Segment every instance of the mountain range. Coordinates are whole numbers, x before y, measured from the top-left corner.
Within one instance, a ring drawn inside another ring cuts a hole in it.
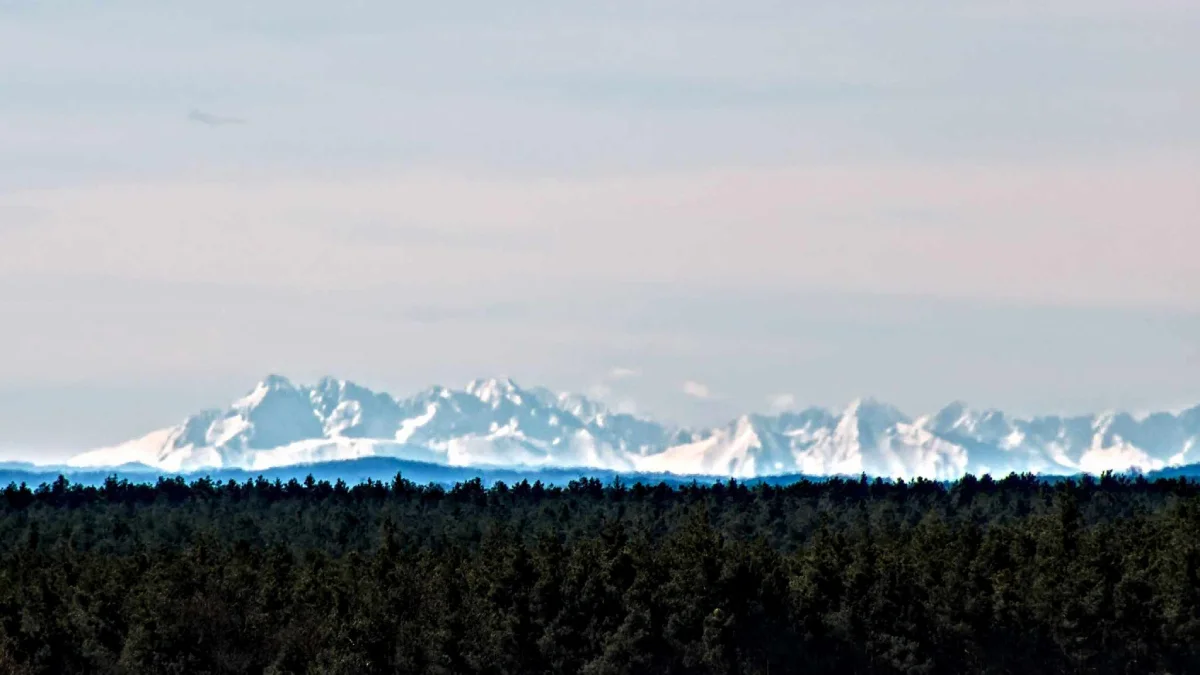
[[[460,390],[436,386],[402,399],[343,380],[326,378],[310,386],[297,385],[283,376],[271,375],[227,408],[201,411],[180,423],[115,446],[93,450],[73,457],[67,464],[77,468],[141,464],[168,472],[192,472],[207,469],[265,470],[276,467],[370,457],[384,457],[456,467],[580,467],[622,472],[727,476],[745,478],[786,474],[956,478],[966,473],[999,475],[1017,472],[1052,474],[1133,470],[1146,472],[1200,462],[1200,406],[1178,413],[1163,412],[1139,417],[1124,413],[1022,419],[956,402],[933,414],[911,418],[891,405],[863,398],[840,410],[814,408],[771,415],[747,414],[717,428],[688,429],[613,410],[587,396],[519,386],[512,379],[479,379]]]

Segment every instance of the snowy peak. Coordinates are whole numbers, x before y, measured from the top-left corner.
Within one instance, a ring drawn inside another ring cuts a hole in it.
[[[381,455],[456,465],[565,466],[751,477],[784,473],[877,475],[903,477],[955,478],[963,473],[1054,472],[1154,469],[1200,462],[1200,408],[1135,417],[1124,413],[1022,419],[956,402],[915,420],[890,405],[867,397],[838,411],[815,408],[775,415],[746,414],[716,429],[680,429],[638,416],[609,411],[602,403],[577,394],[522,387],[510,378],[477,379],[458,390],[435,385],[403,400],[342,379],[325,378],[310,386],[297,385],[282,375],[270,375],[224,409],[202,411],[175,425],[120,445],[85,453],[70,460],[76,466],[114,466],[134,461],[170,471],[218,467],[266,468],[277,465]]]
[[[269,374],[256,386],[256,390],[260,388],[271,390],[275,390],[279,389],[286,390],[295,390],[296,388],[290,379],[285,376],[278,374]]]
[[[1200,404],[1179,414],[1178,419],[1180,424],[1196,433],[1200,433]]]
[[[497,407],[505,401],[519,406],[524,403],[525,392],[510,378],[501,379],[478,379],[471,382],[466,386],[466,393],[474,396],[484,403]]]
[[[257,409],[265,405],[269,406],[276,405],[278,401],[292,399],[302,396],[301,392],[288,378],[278,375],[268,375],[243,397],[234,402],[231,407],[238,410],[249,411]]]
[[[934,414],[921,419],[918,423],[923,426],[939,431],[948,431],[956,428],[965,423],[969,423],[974,414],[966,402],[956,401],[947,405]]]
[[[813,407],[799,412],[782,413],[773,419],[783,433],[792,437],[811,438],[816,434],[835,427],[838,422],[838,416],[826,409]]]
[[[324,378],[306,392],[314,414],[322,423],[325,435],[332,437],[365,438],[386,438],[394,436],[403,418],[403,411],[396,401],[387,394],[379,393],[345,380]]]
[[[551,399],[558,408],[572,414],[582,420],[589,421],[606,416],[609,412],[606,406],[585,396],[571,393],[561,393]]]
[[[312,408],[308,395],[293,385],[288,379],[281,376],[272,375],[264,379],[247,395],[233,404],[229,413],[215,424],[220,425],[220,430],[209,436],[214,445],[230,445],[245,449],[268,449],[321,435],[323,431],[322,423]]]
[[[894,407],[869,398],[856,400],[850,404],[842,414],[838,422],[834,434],[844,452],[862,452],[862,448],[873,448],[878,446],[897,425],[909,423],[909,419]]]
[[[954,402],[933,415],[916,420],[916,425],[938,435],[958,439],[969,439],[980,442],[995,443],[1004,443],[1011,439],[1016,429],[1002,412],[997,410],[977,410],[970,408],[965,402]]]
[[[876,430],[886,428],[896,424],[910,422],[909,418],[893,406],[878,401],[872,398],[862,398],[852,402],[842,414],[843,421],[850,421],[861,428]]]

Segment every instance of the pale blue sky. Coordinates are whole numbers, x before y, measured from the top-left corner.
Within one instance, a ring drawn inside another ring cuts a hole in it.
[[[785,394],[802,404],[840,405],[857,395],[877,395],[915,413],[958,399],[1030,413],[1171,406],[1200,401],[1200,123],[1200,3],[1188,0],[825,2],[442,2],[39,2],[0,2],[0,334],[0,454],[45,459],[132,436],[237,396],[267,371],[311,378],[330,372],[398,393],[497,373],[559,388],[602,392],[613,402],[686,423],[712,423]],[[245,123],[212,126],[188,117],[192,111]],[[708,401],[683,393],[686,381],[706,385]],[[641,373],[614,381],[605,374],[621,366]]]

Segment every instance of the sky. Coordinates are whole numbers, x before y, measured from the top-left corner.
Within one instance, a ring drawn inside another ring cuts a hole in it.
[[[191,2],[0,0],[0,370],[0,457],[53,461],[171,424],[198,409],[225,405],[270,372],[305,382],[332,374],[399,395],[488,375],[596,395],[615,407],[686,424],[718,424],[739,413],[882,398],[915,415],[959,399],[1020,414],[1169,409],[1200,402],[1200,9],[1197,0],[1032,0],[808,2],[677,0],[568,3],[545,0],[413,2],[280,0]]]

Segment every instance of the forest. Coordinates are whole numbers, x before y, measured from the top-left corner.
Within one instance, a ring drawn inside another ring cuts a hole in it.
[[[562,485],[468,481],[448,487],[416,484],[400,476],[385,482],[159,480],[136,484],[113,477],[94,487],[59,480],[35,488],[11,484],[0,493],[0,673],[478,673],[499,674],[784,673],[1196,673],[1200,665],[1200,485],[1185,479],[1148,479],[1109,475],[1048,482],[1029,475],[966,477],[954,483],[841,479],[780,485],[729,482],[645,485],[584,478]]]

